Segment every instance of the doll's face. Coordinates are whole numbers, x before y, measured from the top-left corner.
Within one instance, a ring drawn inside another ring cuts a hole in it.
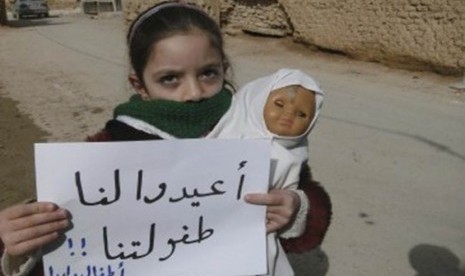
[[[269,131],[280,136],[298,136],[302,134],[306,131],[313,119],[315,114],[315,93],[300,86],[289,86],[272,91],[268,97],[264,110],[264,117],[265,123]]]

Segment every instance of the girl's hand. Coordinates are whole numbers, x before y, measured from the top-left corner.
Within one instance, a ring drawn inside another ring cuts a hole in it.
[[[293,223],[296,214],[300,206],[300,198],[294,191],[282,189],[273,189],[267,194],[248,194],[244,197],[246,202],[257,205],[267,205],[266,216],[266,225],[267,233],[278,231]]]
[[[37,202],[33,203],[16,205],[5,209],[0,212],[0,237],[9,255],[16,256],[23,255],[34,251],[45,245],[50,243],[59,237],[59,232],[67,228],[70,224],[67,211],[52,203],[46,202]]]

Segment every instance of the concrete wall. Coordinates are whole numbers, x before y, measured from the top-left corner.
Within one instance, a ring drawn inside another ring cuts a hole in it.
[[[344,54],[357,59],[376,61],[403,68],[435,71],[442,74],[459,75],[465,73],[465,0],[295,0],[191,0],[205,7],[226,28],[237,28],[250,33],[275,36],[292,36],[296,42],[305,44],[320,49]],[[137,13],[158,1],[154,0],[126,0],[126,18],[131,21]]]
[[[246,32],[280,37],[292,35],[292,30],[288,15],[279,3],[275,0],[263,0],[259,1],[249,0],[223,0],[221,6],[221,21],[223,26],[228,25],[231,27],[239,28]]]
[[[464,72],[465,66],[465,0],[313,0],[298,1],[294,0],[280,0],[294,27],[293,37],[298,41],[314,45],[321,48],[333,50],[345,53],[356,58],[380,61],[406,67],[422,67],[446,74]]]
[[[80,1],[76,0],[47,0],[48,6],[49,4],[50,9],[72,9],[76,8],[80,6]]]

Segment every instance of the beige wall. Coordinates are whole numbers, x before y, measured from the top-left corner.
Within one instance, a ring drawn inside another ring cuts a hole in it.
[[[248,1],[246,0],[239,1],[229,0],[223,0],[221,5],[222,5],[221,17],[223,25],[239,28],[247,32],[280,37],[292,35],[292,31],[288,16],[280,4],[275,0]]]
[[[424,67],[444,73],[456,73],[465,69],[465,0],[330,0],[306,0],[302,1],[288,0],[280,0],[288,15],[294,27],[294,39],[323,48],[339,51],[357,58],[382,61],[388,63],[394,63],[400,66]],[[305,1],[305,5],[299,4]]]
[[[463,74],[465,70],[465,0],[220,0],[191,0],[208,8],[211,14],[221,22],[222,26],[238,28],[248,32],[276,36],[292,36],[295,41],[321,49],[345,54],[357,59],[376,61],[403,68],[429,70],[444,74]],[[126,0],[126,19],[131,20],[141,11],[158,0]]]
[[[73,9],[79,7],[80,5],[79,1],[75,0],[47,0],[48,6],[49,4],[50,9]]]

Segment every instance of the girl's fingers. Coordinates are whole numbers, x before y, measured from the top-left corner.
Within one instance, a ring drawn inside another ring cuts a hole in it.
[[[281,215],[267,213],[266,218],[268,223],[269,222],[273,222],[278,224],[283,225],[287,224],[290,220],[290,217],[281,216]]]
[[[21,217],[13,220],[10,220],[9,225],[9,230],[12,231],[20,230],[29,228],[43,224],[46,224],[55,221],[66,219],[68,215],[67,211],[63,209],[58,209],[52,212],[40,213],[33,214],[25,217]]]
[[[16,205],[8,208],[0,212],[0,218],[3,219],[9,220],[40,213],[52,212],[58,209],[58,207],[56,204],[49,202],[35,202],[33,203]]]
[[[277,206],[282,205],[292,206],[297,199],[298,202],[298,197],[296,193],[290,190],[278,189],[274,189],[267,193],[262,194],[260,193],[253,193],[245,195],[246,202],[257,205]]]
[[[266,223],[266,227],[267,233],[269,233],[277,231],[282,228],[285,224],[284,219],[283,221],[281,217],[276,217],[267,215]]]
[[[267,213],[271,213],[276,214],[282,216],[290,217],[293,216],[294,212],[294,210],[289,206],[268,206],[267,209]]]
[[[47,236],[56,232],[66,229],[69,225],[68,219],[62,219],[32,227],[16,231],[7,233],[2,237],[4,243],[9,252],[11,247],[15,247],[23,243],[28,244],[32,241],[39,239],[40,241],[40,237]]]
[[[288,190],[279,189],[275,189],[266,194],[247,194],[245,197],[245,201],[251,204],[258,205],[262,205],[267,206],[266,213],[266,225],[267,233],[278,231],[290,223],[294,217],[299,207],[300,203],[298,195],[294,191]]]
[[[56,204],[48,202],[36,202],[34,203],[17,205],[8,208],[0,212],[0,237],[7,251],[12,255],[21,255],[37,249],[42,246],[49,243],[54,240],[59,236],[59,232],[64,230],[69,227],[68,213],[65,209],[60,209]]]
[[[258,205],[265,205],[269,206],[278,205],[282,204],[282,199],[278,196],[270,193],[266,194],[260,194],[256,193],[258,194],[249,194],[245,195],[245,201],[251,204]]]
[[[258,205],[268,205],[268,201],[266,197],[266,194],[246,194],[244,198],[246,202],[251,204]]]
[[[32,252],[43,246],[48,244],[54,241],[59,237],[59,233],[57,232],[53,232],[48,234],[38,237],[34,239],[25,241],[14,245],[14,246],[7,247],[8,254],[12,256],[15,256],[24,255],[28,253]]]
[[[280,228],[281,227],[277,224],[272,222],[266,224],[266,233],[268,234],[273,232],[277,232]]]

